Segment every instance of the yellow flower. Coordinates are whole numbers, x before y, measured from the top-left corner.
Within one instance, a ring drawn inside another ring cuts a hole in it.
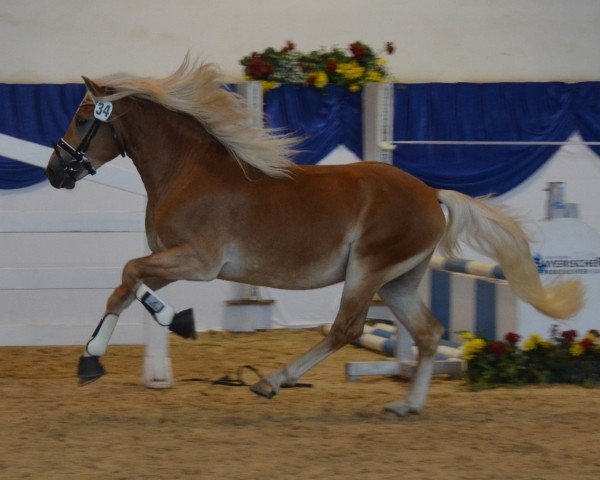
[[[318,88],[324,88],[327,84],[329,80],[328,75],[324,72],[321,71],[317,73],[317,77],[315,82],[315,86]]]
[[[379,57],[374,61],[379,65],[384,65],[388,63],[388,59],[383,57]]]
[[[379,82],[381,81],[383,77],[382,76],[379,72],[374,70],[371,70],[367,72],[366,80],[372,82]]]
[[[360,91],[361,87],[359,84],[350,84],[349,87],[350,92],[356,92]]]
[[[582,344],[577,342],[572,344],[569,349],[570,354],[574,356],[580,356],[584,354],[585,352],[585,348],[581,345]]]
[[[467,331],[464,331],[460,333],[461,338],[465,340],[471,340],[475,338],[475,337],[472,333]]]
[[[475,338],[465,343],[462,347],[462,357],[466,360],[470,360],[474,358],[477,354],[485,348],[486,344],[485,340],[479,338]]]
[[[328,75],[322,71],[310,73],[307,77],[307,82],[313,85],[318,88],[324,88],[328,84],[329,80]]]
[[[360,78],[364,73],[364,68],[359,65],[356,61],[351,61],[351,62],[339,64],[336,71],[347,79],[350,80],[354,80]]]
[[[539,347],[546,348],[549,346],[549,342],[543,338],[538,334],[533,333],[523,344],[523,350],[528,351],[533,350]]]
[[[596,336],[594,333],[590,332],[588,332],[584,337],[583,339],[585,340],[585,339],[589,340],[595,344],[599,344],[600,342],[600,337]]]
[[[265,80],[260,81],[263,91],[266,92],[272,89],[279,87],[280,85],[278,82]]]

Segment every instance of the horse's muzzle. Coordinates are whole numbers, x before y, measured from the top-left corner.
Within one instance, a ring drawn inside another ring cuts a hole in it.
[[[53,187],[58,189],[62,188],[69,189],[73,189],[75,186],[75,180],[63,171],[62,170],[56,171],[49,165],[45,171],[45,175],[48,180]]]

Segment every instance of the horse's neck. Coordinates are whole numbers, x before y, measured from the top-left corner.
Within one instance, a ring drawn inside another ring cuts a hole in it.
[[[149,103],[138,105],[130,110],[125,117],[123,137],[128,156],[132,159],[141,177],[147,191],[149,201],[151,202],[164,191],[171,189],[173,182],[189,181],[192,176],[200,189],[202,180],[222,176],[232,180],[243,175],[242,171],[223,146],[213,139],[200,124],[188,117],[165,109],[157,105]]]

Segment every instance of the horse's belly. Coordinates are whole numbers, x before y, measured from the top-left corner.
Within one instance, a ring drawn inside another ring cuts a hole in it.
[[[232,259],[224,265],[219,275],[220,279],[256,285],[285,289],[310,289],[322,287],[343,281],[345,277],[348,256],[347,248],[326,257],[319,258],[311,257],[305,251],[296,255],[279,255],[275,253],[271,256]]]

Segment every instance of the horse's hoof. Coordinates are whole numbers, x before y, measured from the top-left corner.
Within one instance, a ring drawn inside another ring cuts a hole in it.
[[[255,393],[266,398],[270,399],[274,397],[278,393],[274,387],[264,378],[258,382],[250,386],[250,390]]]
[[[420,409],[413,407],[404,401],[397,401],[388,403],[384,406],[384,410],[386,413],[396,417],[406,417],[412,414],[419,414],[421,413]]]
[[[81,356],[79,360],[77,374],[79,381],[79,386],[85,386],[95,381],[104,375],[105,371],[99,360],[99,356]]]
[[[179,335],[184,338],[189,338],[196,339],[196,335],[195,324],[194,320],[193,309],[189,308],[178,313],[174,316],[172,321],[168,328],[173,332]]]

